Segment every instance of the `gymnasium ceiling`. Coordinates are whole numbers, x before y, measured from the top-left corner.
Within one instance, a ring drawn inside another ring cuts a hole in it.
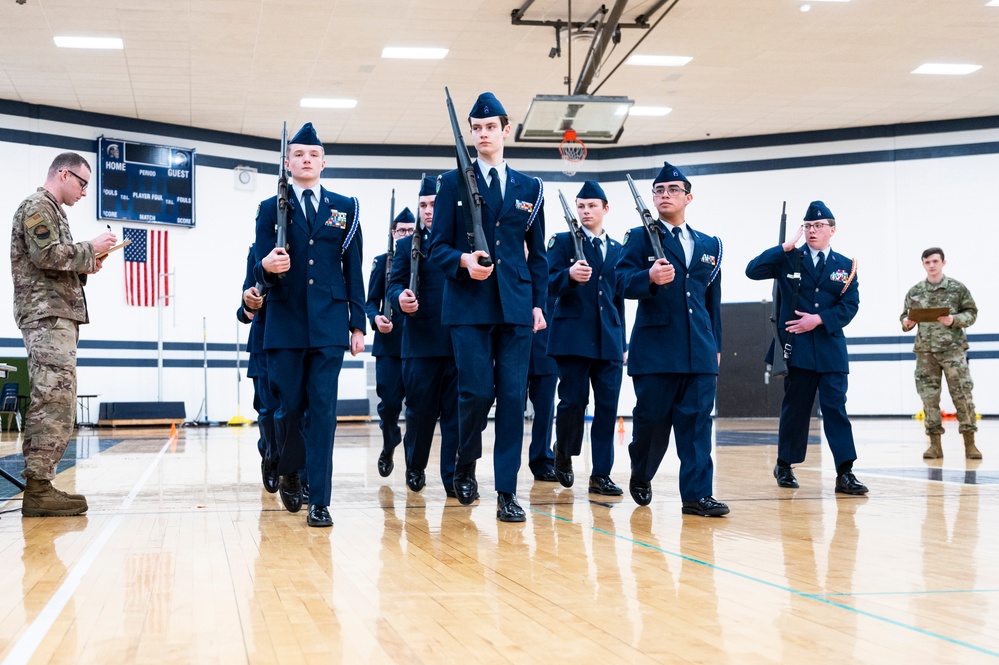
[[[555,28],[511,25],[511,14],[524,0],[24,0],[0,0],[0,98],[266,137],[279,137],[282,120],[292,128],[312,119],[326,143],[401,144],[449,144],[452,140],[442,88],[449,86],[461,116],[479,91],[492,90],[516,122],[522,118],[533,95],[566,93],[567,45],[563,38],[563,57],[548,58],[555,41]],[[987,0],[851,0],[847,2],[788,0],[681,0],[638,48],[636,54],[692,56],[692,62],[680,68],[621,66],[597,94],[628,96],[641,105],[673,108],[665,117],[629,117],[620,145],[633,145],[982,116],[999,114],[999,6],[986,6]],[[121,37],[124,50],[106,51],[56,48],[55,35]],[[424,46],[450,49],[443,61],[383,60],[384,46]],[[983,68],[967,76],[928,76],[909,73],[925,62],[979,64]],[[567,0],[535,0],[523,17],[532,20],[567,19]],[[600,81],[646,31],[627,28],[595,81]],[[302,97],[356,98],[353,110],[302,109]],[[573,20],[586,19],[601,5],[599,0],[572,1]],[[651,0],[630,0],[622,20],[630,22],[656,4]],[[583,45],[573,46],[573,79],[581,66]]]

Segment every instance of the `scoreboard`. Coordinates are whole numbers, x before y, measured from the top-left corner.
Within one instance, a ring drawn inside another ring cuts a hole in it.
[[[184,227],[194,227],[194,172],[195,150],[127,141],[101,136],[98,145],[98,217],[102,219],[167,224]]]

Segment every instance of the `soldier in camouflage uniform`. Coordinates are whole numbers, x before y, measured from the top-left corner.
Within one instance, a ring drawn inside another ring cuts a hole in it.
[[[83,287],[87,276],[100,270],[103,261],[96,256],[114,246],[117,237],[108,231],[89,241],[74,243],[63,206],[72,206],[84,196],[92,173],[87,161],[76,153],[61,153],[52,163],[43,186],[21,203],[12,221],[11,256],[15,320],[22,333],[27,354],[30,389],[30,401],[25,418],[23,449],[26,483],[21,512],[27,517],[79,515],[88,509],[84,496],[60,492],[50,484],[72,434],[75,414],[76,380],[76,354],[79,324],[89,322]]]
[[[942,375],[946,377],[949,390],[956,410],[960,431],[964,439],[966,458],[981,459],[981,454],[975,445],[976,417],[972,394],[973,384],[967,359],[968,344],[965,329],[973,324],[977,317],[977,307],[967,287],[961,283],[942,274],[945,263],[943,249],[935,247],[922,252],[922,262],[928,278],[912,287],[906,295],[901,321],[903,330],[907,332],[918,326],[914,347],[916,358],[915,378],[917,391],[924,404],[925,430],[931,442],[922,457],[926,459],[942,458],[941,435],[944,431],[939,404],[942,385]],[[907,318],[911,308],[948,308],[949,314],[939,317],[936,322],[917,323]]]

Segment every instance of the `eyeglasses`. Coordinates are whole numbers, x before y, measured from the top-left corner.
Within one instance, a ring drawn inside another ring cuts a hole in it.
[[[667,195],[671,197],[679,196],[682,193],[687,195],[690,191],[678,186],[671,185],[667,187],[661,187],[653,188],[652,192],[656,196],[662,197]]]
[[[393,230],[394,234],[402,237],[409,236],[413,235],[415,231],[415,228],[397,228]]]
[[[814,230],[812,229],[819,230],[825,226],[831,226],[833,225],[828,223],[822,222],[818,222],[816,223],[807,223],[803,224],[803,228],[807,231]]]
[[[79,181],[82,190],[86,191],[89,185],[89,181],[86,180],[67,168],[63,170],[72,175]]]

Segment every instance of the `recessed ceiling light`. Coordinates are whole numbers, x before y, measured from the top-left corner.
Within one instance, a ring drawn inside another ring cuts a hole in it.
[[[624,64],[642,66],[665,66],[676,67],[683,66],[689,63],[694,58],[683,56],[651,55],[632,55]]]
[[[838,2],[843,3],[851,1],[849,0],[808,0],[811,2]]]
[[[407,47],[384,47],[382,53],[382,58],[407,59],[430,60],[439,60],[445,58],[449,51],[447,48],[429,48]]]
[[[356,107],[357,103],[357,99],[319,98],[302,98],[299,105],[303,108],[347,109],[352,109]]]
[[[981,69],[981,65],[967,64],[955,64],[925,63],[914,70],[910,73],[917,74],[946,75],[966,75]]]
[[[637,116],[660,117],[668,114],[673,110],[669,107],[651,106],[636,106],[631,107],[628,113],[629,116]]]
[[[105,37],[54,36],[54,41],[57,47],[66,48],[101,49],[119,50],[123,49],[123,42],[121,38]]]

